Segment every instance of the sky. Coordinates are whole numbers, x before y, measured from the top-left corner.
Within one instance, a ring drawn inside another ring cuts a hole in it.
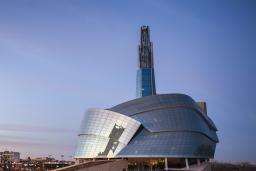
[[[249,162],[256,163],[256,99],[256,0],[174,0],[170,1],[160,0],[156,1],[150,0],[109,1],[89,0],[64,0],[60,1],[46,0],[9,0],[0,2],[0,151],[6,150],[19,151],[22,158],[46,156],[51,155],[57,159],[63,154],[66,159],[72,159],[76,148],[77,135],[84,112],[89,108],[108,108],[118,104],[135,98],[136,75],[140,26],[149,24],[151,31],[151,41],[153,42],[156,82],[157,93],[186,93],[197,101],[207,101],[208,114],[216,124],[220,141],[217,145],[215,156],[216,160],[228,162]]]

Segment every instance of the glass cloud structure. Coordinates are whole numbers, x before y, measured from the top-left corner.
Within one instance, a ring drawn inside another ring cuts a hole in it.
[[[217,129],[211,119],[203,112],[192,98],[183,94],[163,94],[139,98],[123,103],[106,110],[98,109],[90,109],[86,112],[80,129],[78,146],[75,158],[92,158],[131,157],[169,157],[192,158],[213,158],[216,144],[218,140],[216,133]]]
[[[146,97],[137,99],[117,105],[109,110],[121,113],[134,119],[140,122],[142,126],[140,130],[138,130],[136,136],[130,141],[128,145],[121,150],[117,155],[121,157],[168,157],[205,158],[214,158],[215,145],[218,140],[216,133],[217,130],[214,124],[206,114],[202,112],[195,101],[189,96],[181,94],[163,94],[161,95],[148,96]]]
[[[132,118],[128,117],[129,116],[119,114],[119,113],[107,110],[95,109],[89,109],[85,114],[80,130],[79,137],[79,141],[78,148],[76,154],[76,158],[81,158],[112,157],[117,155],[128,143],[139,127],[140,123]]]
[[[189,96],[182,94],[155,94],[154,75],[152,64],[153,59],[151,53],[150,60],[140,60],[140,66],[149,68],[139,68],[137,79],[137,94],[138,98],[117,105],[107,109],[88,109],[84,116],[78,137],[78,145],[75,158],[80,159],[111,158],[130,158],[134,159],[143,158],[143,159],[152,158],[165,159],[166,161],[170,158],[181,159],[207,159],[214,158],[216,144],[219,141],[216,133],[217,129],[213,122],[207,114],[206,102],[196,102]],[[144,26],[141,29],[141,34],[145,34],[149,36],[148,27]],[[147,42],[148,48],[153,50],[148,36]],[[143,52],[140,49],[140,53],[147,53],[152,51]],[[142,87],[138,88],[138,84],[140,87],[142,82]]]

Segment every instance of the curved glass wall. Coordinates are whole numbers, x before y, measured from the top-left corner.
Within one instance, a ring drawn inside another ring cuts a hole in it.
[[[174,108],[170,109],[161,109],[142,113],[132,116],[132,117],[140,122],[147,129],[151,132],[172,131],[189,131],[200,132],[204,134],[213,140],[217,142],[218,140],[215,131],[211,130],[200,116],[193,110],[186,108]]]
[[[108,110],[94,109],[89,109],[86,113],[83,120],[79,134],[79,140],[75,158],[131,157],[159,157],[204,158],[213,158],[216,144],[219,141],[216,133],[217,130],[214,124],[208,116],[200,111],[198,106],[194,100],[187,95],[177,94],[164,94],[144,97],[120,104]]]
[[[74,158],[84,158],[107,157],[112,157],[116,155],[124,146],[126,146],[137,130],[141,124],[139,122],[131,118],[112,111],[97,109],[89,109],[85,114],[81,126],[79,134],[79,138],[77,150]]]
[[[214,157],[215,148],[218,138],[216,133],[217,129],[211,119],[206,114],[201,112],[196,102],[189,96],[182,94],[164,94],[160,95],[150,96],[129,101],[113,107],[108,110],[119,112],[135,119],[141,123],[144,127],[136,135],[129,144],[120,151],[116,156],[123,157],[184,157],[210,158]]]
[[[118,153],[117,157],[178,157],[185,158],[183,157],[190,158],[213,158],[215,149],[215,142],[212,141],[205,136],[201,134],[193,132],[166,132],[152,133],[146,130],[147,129],[142,129],[130,143],[122,150]]]
[[[217,129],[213,122],[211,120],[206,114],[201,112],[196,102],[190,97],[186,95],[182,94],[161,94],[159,95],[154,95],[136,99],[120,104],[109,109],[109,110],[124,114],[130,116],[136,115],[140,113],[143,113],[148,111],[152,111],[165,108],[165,109],[170,108],[179,108],[177,107],[184,108],[188,108],[196,111],[198,115],[204,119],[208,126],[215,131],[217,131]]]

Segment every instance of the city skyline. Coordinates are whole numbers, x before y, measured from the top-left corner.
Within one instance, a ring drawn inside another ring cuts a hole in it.
[[[254,146],[256,139],[253,135],[255,127],[255,91],[256,81],[254,76],[255,70],[256,20],[255,1],[235,1],[196,1],[192,2],[170,1],[136,1],[121,3],[117,1],[103,2],[64,1],[60,4],[52,1],[0,2],[0,89],[1,93],[0,100],[0,137],[0,151],[7,150],[20,151],[23,156],[74,155],[80,121],[87,107],[96,107],[107,108],[115,104],[135,98],[137,46],[139,42],[139,27],[144,24],[149,25],[152,31],[151,38],[154,43],[155,68],[157,88],[157,93],[184,93],[194,97],[196,101],[205,100],[207,104],[209,116],[213,119],[219,130],[218,134],[220,142],[217,146],[215,159],[222,161],[247,161],[255,163],[256,153]],[[151,14],[142,12],[142,8],[149,10]]]

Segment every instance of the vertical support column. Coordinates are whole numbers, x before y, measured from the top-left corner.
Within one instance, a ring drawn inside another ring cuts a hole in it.
[[[200,159],[197,159],[197,165],[200,165],[201,164]]]
[[[166,157],[165,160],[165,170],[168,170],[168,161]]]
[[[186,168],[188,171],[189,167],[188,158],[185,158]]]

